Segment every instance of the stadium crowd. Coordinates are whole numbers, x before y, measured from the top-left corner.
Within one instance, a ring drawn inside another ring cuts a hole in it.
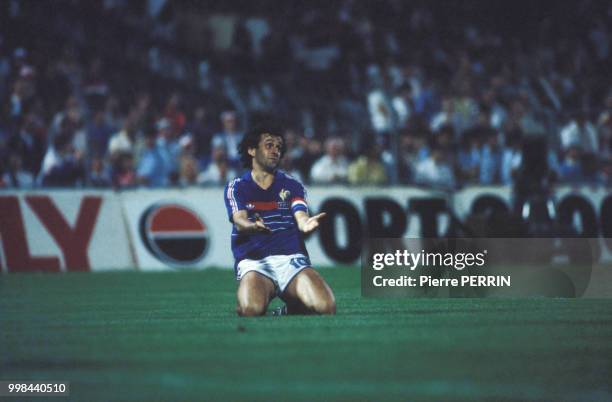
[[[544,138],[548,144],[548,164],[559,182],[612,185],[612,86],[611,81],[612,3],[592,1],[570,3],[510,4],[466,2],[432,4],[391,1],[360,2],[348,0],[323,3],[271,2],[256,8],[248,2],[185,4],[158,2],[41,2],[12,0],[0,5],[0,188],[61,187],[110,187],[114,188],[219,185],[241,171],[236,148],[253,113],[272,112],[287,122],[285,137],[289,149],[281,167],[307,183],[342,183],[358,185],[409,184],[449,188],[470,184],[510,184],[521,163],[522,144],[529,139]],[[200,32],[196,43],[186,14],[208,19],[208,30]],[[531,18],[517,32],[517,11],[510,7],[522,7]],[[218,43],[225,33],[228,43]],[[153,11],[147,4],[161,5]],[[35,28],[39,35],[27,35]]]

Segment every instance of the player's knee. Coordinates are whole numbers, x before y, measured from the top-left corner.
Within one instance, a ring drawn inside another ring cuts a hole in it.
[[[246,303],[242,305],[239,305],[237,309],[238,315],[243,316],[260,316],[265,314],[266,310],[266,306],[262,303],[254,303]]]
[[[326,315],[332,315],[336,313],[336,304],[334,298],[324,298],[317,300],[314,304],[313,309],[317,314]]]

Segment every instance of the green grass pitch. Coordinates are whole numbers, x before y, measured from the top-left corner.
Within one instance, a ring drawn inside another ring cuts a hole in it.
[[[72,401],[132,400],[137,401],[285,401],[542,400],[610,400],[612,396],[612,300],[559,299],[365,299],[360,296],[359,270],[348,268],[320,270],[335,291],[339,314],[331,317],[280,317],[240,318],[235,315],[235,283],[231,271],[209,270],[200,272],[63,274],[53,275],[31,274],[0,276],[0,380],[70,380]],[[52,401],[66,400],[56,396]]]

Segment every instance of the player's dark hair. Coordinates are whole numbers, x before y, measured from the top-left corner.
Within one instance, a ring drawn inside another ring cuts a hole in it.
[[[281,149],[281,159],[285,153],[286,149],[285,140],[283,134],[282,124],[278,121],[266,115],[259,115],[253,117],[249,128],[238,146],[238,150],[243,167],[247,169],[252,169],[252,156],[248,154],[248,149],[257,148],[263,134],[268,134],[280,138],[282,142]]]

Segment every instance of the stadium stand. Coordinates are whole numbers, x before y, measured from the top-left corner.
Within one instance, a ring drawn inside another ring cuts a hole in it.
[[[273,112],[287,121],[287,136],[293,144],[284,166],[309,183],[312,167],[325,156],[323,142],[338,138],[346,144],[347,163],[365,161],[364,145],[377,144],[384,169],[375,184],[414,184],[455,188],[468,184],[512,184],[521,162],[523,143],[544,138],[549,167],[558,182],[612,185],[612,87],[609,80],[612,7],[608,2],[553,3],[548,1],[514,4],[503,2],[356,2],[348,0],[328,2],[262,2],[68,1],[12,1],[0,2],[0,188],[59,187],[110,187],[215,185],[224,182],[237,168],[234,147],[254,112]],[[521,12],[542,16],[537,24],[521,25]],[[331,179],[348,183],[346,174]]]

